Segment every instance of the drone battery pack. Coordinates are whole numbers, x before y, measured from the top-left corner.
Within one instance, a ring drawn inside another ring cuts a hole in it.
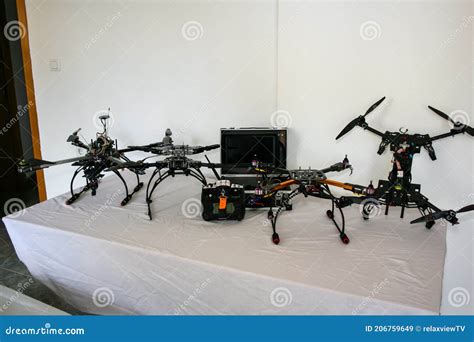
[[[228,180],[220,180],[215,183],[204,186],[202,190],[202,195],[201,197],[203,210],[202,215],[203,219],[207,221],[214,220],[237,220],[239,221],[243,219],[245,215],[245,194],[243,185],[233,184]]]

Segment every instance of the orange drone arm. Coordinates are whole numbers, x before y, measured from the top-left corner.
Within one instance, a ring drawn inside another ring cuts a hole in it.
[[[353,191],[353,185],[346,183],[344,183],[329,179],[324,179],[326,180],[321,180],[321,183],[334,186],[337,187],[342,188],[346,190]]]
[[[268,192],[272,193],[279,190],[283,189],[291,185],[296,184],[299,182],[293,179],[289,179],[291,180],[284,181],[278,184],[271,188],[272,189]]]

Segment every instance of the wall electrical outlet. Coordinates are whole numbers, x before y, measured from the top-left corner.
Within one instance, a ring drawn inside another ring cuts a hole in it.
[[[61,69],[60,60],[58,59],[50,59],[49,62],[50,71],[59,72]]]

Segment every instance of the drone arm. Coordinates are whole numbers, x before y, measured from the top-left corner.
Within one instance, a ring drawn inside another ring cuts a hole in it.
[[[264,197],[269,197],[273,196],[276,192],[287,187],[295,184],[299,184],[298,180],[290,179],[288,180],[284,181],[277,184],[270,188],[267,193]]]
[[[38,162],[36,165],[29,164],[21,165],[18,168],[18,172],[21,173],[28,173],[40,170],[45,169],[53,165],[57,165],[56,164],[51,162],[39,160],[34,160]]]
[[[291,185],[298,184],[298,181],[293,179],[289,179],[289,180],[284,181],[278,184],[273,187],[272,187],[270,191],[273,192],[283,189]]]
[[[339,162],[340,163],[336,163],[328,167],[321,170],[322,173],[336,172],[340,172],[346,169],[351,169],[351,174],[352,172],[352,167],[349,163]]]
[[[203,146],[198,146],[200,147],[193,148],[192,154],[198,154],[203,152],[208,151],[219,148],[221,146],[218,144],[213,144],[215,145]]]
[[[128,146],[128,148],[120,150],[118,151],[123,153],[126,152],[137,151],[150,152],[156,154],[162,154],[162,152],[159,148],[164,146],[165,145],[161,142],[155,142],[157,143],[152,143],[147,145],[135,146]]]
[[[121,154],[134,151],[137,151],[138,149],[132,146],[130,146],[130,147],[122,149],[117,150],[118,153]]]
[[[368,124],[364,123],[361,127],[373,133],[382,138],[382,140],[379,146],[377,153],[380,155],[384,152],[386,147],[390,142],[390,140],[387,136],[387,132],[385,133],[383,133],[369,126]]]
[[[344,189],[358,194],[362,194],[365,187],[363,186],[349,183],[345,183],[337,181],[330,179],[326,179],[319,181],[323,184],[329,185]]]
[[[86,156],[81,156],[83,157],[78,157],[61,160],[53,162],[43,160],[35,159],[28,161],[24,164],[19,166],[18,171],[21,173],[27,173],[32,172],[50,167],[51,166],[64,164],[71,163],[83,160],[89,158]]]
[[[375,129],[371,127],[366,123],[364,123],[361,127],[383,138],[384,136],[384,134],[376,129]]]
[[[450,132],[449,132],[432,137],[431,136],[431,141],[439,140],[448,137],[454,137],[454,136],[465,132],[465,129],[451,129]]]

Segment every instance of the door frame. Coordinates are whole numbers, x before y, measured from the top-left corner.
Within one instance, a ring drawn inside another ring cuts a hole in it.
[[[33,153],[35,159],[42,159],[39,129],[34,87],[29,40],[27,17],[25,0],[16,0],[17,14],[20,25],[23,30],[20,41],[23,63],[23,71],[24,75],[27,100],[30,105],[28,109]],[[47,199],[46,192],[44,174],[43,170],[38,170],[36,173],[38,196],[40,202]]]

